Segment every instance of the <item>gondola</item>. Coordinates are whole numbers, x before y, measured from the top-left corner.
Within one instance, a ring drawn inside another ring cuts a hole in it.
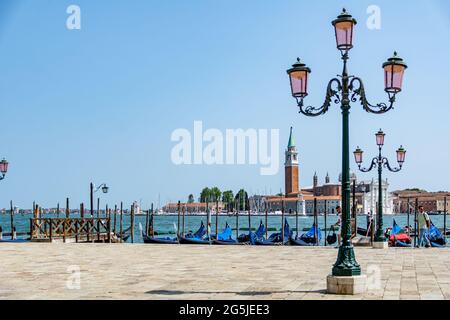
[[[131,226],[121,232],[116,232],[116,234],[115,234],[117,238],[122,240],[122,242],[125,242],[130,238],[131,234]]]
[[[179,243],[182,244],[211,244],[210,239],[205,239],[205,236],[207,232],[204,225],[202,220],[200,228],[194,234],[190,233],[189,233],[184,236],[180,236],[179,239]]]
[[[245,243],[241,243],[237,240],[232,238],[232,230],[226,222],[226,226],[222,233],[218,233],[217,239],[215,236],[212,240],[212,243],[216,245],[238,245],[243,244]]]
[[[264,240],[264,235],[266,231],[266,228],[261,219],[258,229],[254,232],[250,231],[249,232],[248,234],[243,234],[239,235],[237,241],[241,244],[247,244],[254,245],[256,244],[256,240]]]
[[[290,238],[290,245],[297,246],[314,246],[314,244],[310,243],[308,243],[304,241],[299,237],[294,237]]]
[[[431,223],[431,224],[428,235],[428,238],[432,247],[442,247],[446,246],[446,239],[437,227],[436,228],[432,222]]]
[[[290,242],[291,245],[302,246],[312,246],[316,245],[320,243],[321,237],[321,232],[320,228],[316,228],[316,227],[315,223],[313,225],[307,233],[301,235],[300,237],[296,236],[295,238],[291,237]],[[316,241],[316,233],[318,236],[318,241]]]
[[[357,230],[357,234],[365,237],[369,237],[370,235],[369,233],[368,235],[368,230],[364,228],[360,227],[358,227]]]
[[[283,240],[282,232],[276,233],[271,234],[268,239],[256,239],[255,242],[256,245],[263,245],[267,246],[276,245],[288,244],[292,235],[292,230],[290,230],[290,227],[287,221],[287,219],[285,219],[284,228],[284,243]]]
[[[393,247],[412,247],[411,241],[411,237],[401,229],[398,225],[394,219],[393,221],[393,226],[388,235],[389,239],[389,245]]]
[[[142,230],[142,236],[144,243],[151,244],[178,244],[178,238],[162,237],[153,237],[146,235]]]

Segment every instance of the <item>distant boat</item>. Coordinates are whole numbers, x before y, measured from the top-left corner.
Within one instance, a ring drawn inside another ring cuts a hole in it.
[[[292,231],[286,219],[285,218],[284,231],[284,240],[283,237],[282,231],[278,233],[274,233],[270,235],[268,239],[256,239],[255,244],[258,245],[263,245],[268,246],[279,245],[288,244],[289,240],[292,236]]]
[[[206,238],[206,236],[207,232],[203,223],[201,220],[201,224],[199,229],[194,234],[190,233],[187,234],[179,237],[179,243],[182,244],[211,244],[210,240]]]

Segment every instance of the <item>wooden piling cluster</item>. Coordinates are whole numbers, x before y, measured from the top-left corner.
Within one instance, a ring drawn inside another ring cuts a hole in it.
[[[30,225],[29,232],[25,233],[29,235],[31,241],[48,242],[60,241],[65,242],[123,242],[123,237],[128,237],[128,231],[132,242],[134,242],[134,232],[131,231],[135,229],[135,210],[134,206],[131,207],[130,222],[131,227],[126,230],[124,235],[123,224],[123,202],[120,203],[120,211],[116,204],[112,210],[107,204],[103,216],[98,205],[97,210],[97,218],[93,218],[95,213],[91,202],[90,216],[86,214],[86,209],[84,203],[80,203],[78,211],[80,216],[71,217],[70,203],[70,199],[66,197],[66,205],[64,217],[60,218],[61,207],[57,203],[56,218],[43,217],[43,211],[37,203],[33,201],[33,215],[30,219]],[[11,222],[11,227],[15,232],[14,219],[14,213],[12,201],[10,202]],[[118,214],[120,214],[119,223],[119,232],[117,229]],[[12,235],[16,240],[16,233],[13,231]]]
[[[51,242],[56,241],[69,242],[94,242],[95,240],[103,242],[112,242],[111,233],[111,228],[110,219],[82,218],[30,218],[30,233],[32,241],[44,241]]]

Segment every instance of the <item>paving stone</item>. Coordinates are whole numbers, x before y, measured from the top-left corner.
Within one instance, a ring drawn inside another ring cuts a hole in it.
[[[383,299],[387,300],[410,299],[450,299],[450,249],[395,249],[377,250],[361,247],[355,248],[356,257],[367,277],[368,290],[363,294],[348,296],[326,294],[327,278],[336,259],[337,250],[330,248],[231,246],[196,246],[128,244],[0,244],[0,255],[8,259],[0,259],[0,272],[2,279],[0,286],[0,299],[219,299],[305,299],[370,300]],[[78,276],[80,281],[78,290],[73,288]],[[372,271],[378,267],[379,273]],[[79,274],[72,270],[80,270]]]

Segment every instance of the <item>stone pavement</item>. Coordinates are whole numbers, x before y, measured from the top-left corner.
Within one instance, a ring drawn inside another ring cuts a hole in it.
[[[418,249],[392,248],[381,250],[366,248],[355,248],[357,259],[368,278],[368,292],[359,296],[326,295],[326,279],[336,258],[336,248],[232,246],[213,246],[122,244],[16,244],[0,243],[0,299],[396,299],[450,299],[450,249]]]

